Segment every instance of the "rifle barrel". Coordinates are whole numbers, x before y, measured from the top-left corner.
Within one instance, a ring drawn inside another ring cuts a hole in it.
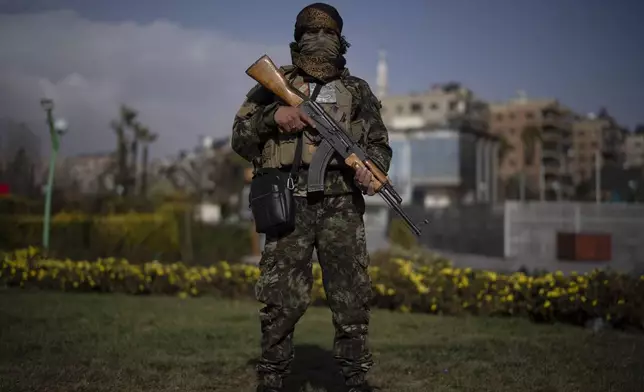
[[[383,191],[379,193],[381,196],[387,203],[405,222],[409,227],[417,236],[421,236],[421,230],[416,226],[408,215],[403,211],[401,207],[384,188]],[[427,221],[424,222],[427,223]]]

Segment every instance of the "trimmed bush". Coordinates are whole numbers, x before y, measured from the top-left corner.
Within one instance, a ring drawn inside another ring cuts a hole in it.
[[[150,260],[169,261],[186,260],[186,251],[190,250],[192,264],[210,264],[218,260],[225,259],[236,262],[248,254],[250,246],[250,229],[247,225],[225,224],[213,226],[191,222],[192,243],[187,242],[184,212],[177,208],[167,208],[155,213],[131,213],[93,216],[61,213],[51,217],[50,256],[69,258],[77,260],[113,257],[126,258],[132,263],[141,263]],[[0,218],[0,249],[7,251],[41,243],[43,221],[41,216],[15,216],[8,218]]]
[[[379,265],[370,267],[374,295],[372,303],[376,307],[405,312],[458,315],[467,314],[490,316],[520,316],[543,322],[559,321],[581,325],[590,320],[602,318],[614,326],[644,328],[644,277],[635,277],[597,270],[587,274],[573,274],[566,276],[559,272],[535,277],[519,273],[505,275],[487,271],[453,268],[446,260],[418,263],[403,258],[391,258],[386,261],[379,259]],[[138,265],[130,264],[126,260],[113,258],[100,259],[92,262],[48,259],[39,256],[36,248],[5,254],[0,271],[0,280],[9,286],[76,291],[123,292],[134,294],[166,294],[186,297],[208,294],[235,298],[252,296],[254,285],[259,275],[259,269],[254,265],[233,264],[223,261],[207,266],[187,266],[181,263],[164,264],[154,261]],[[314,286],[312,292],[315,304],[323,304],[325,299],[320,266],[314,263]]]

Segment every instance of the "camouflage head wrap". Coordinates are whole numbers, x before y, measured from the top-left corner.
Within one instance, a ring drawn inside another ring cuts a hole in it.
[[[306,30],[323,29],[334,31],[340,36],[342,32],[343,25],[343,21],[337,10],[333,7],[324,3],[315,3],[306,7],[297,15],[296,19],[294,37],[297,42]]]
[[[343,21],[335,7],[322,3],[315,3],[306,7],[297,15],[294,34],[295,41],[290,45],[293,65],[303,70],[306,74],[324,82],[328,82],[339,76],[344,68],[346,61],[343,55],[349,45],[341,35],[343,26]],[[312,34],[323,29],[324,40],[330,45],[337,48],[325,48],[316,53],[308,53],[302,50],[303,36],[310,42]]]

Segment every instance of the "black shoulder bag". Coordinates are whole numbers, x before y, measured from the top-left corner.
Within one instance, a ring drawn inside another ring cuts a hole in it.
[[[303,141],[302,131],[298,136],[294,160],[290,172],[286,172],[277,168],[261,168],[256,171],[252,179],[249,197],[249,201],[255,224],[256,232],[276,237],[288,234],[295,229],[295,202],[293,192],[296,186],[302,157]],[[317,83],[311,97],[314,101],[323,85]]]

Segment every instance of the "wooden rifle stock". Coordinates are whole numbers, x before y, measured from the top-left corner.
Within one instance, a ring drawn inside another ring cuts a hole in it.
[[[306,99],[301,93],[291,87],[283,75],[272,61],[268,55],[264,55],[254,63],[246,70],[246,74],[255,80],[263,86],[275,94],[287,104],[294,107],[298,106]]]

